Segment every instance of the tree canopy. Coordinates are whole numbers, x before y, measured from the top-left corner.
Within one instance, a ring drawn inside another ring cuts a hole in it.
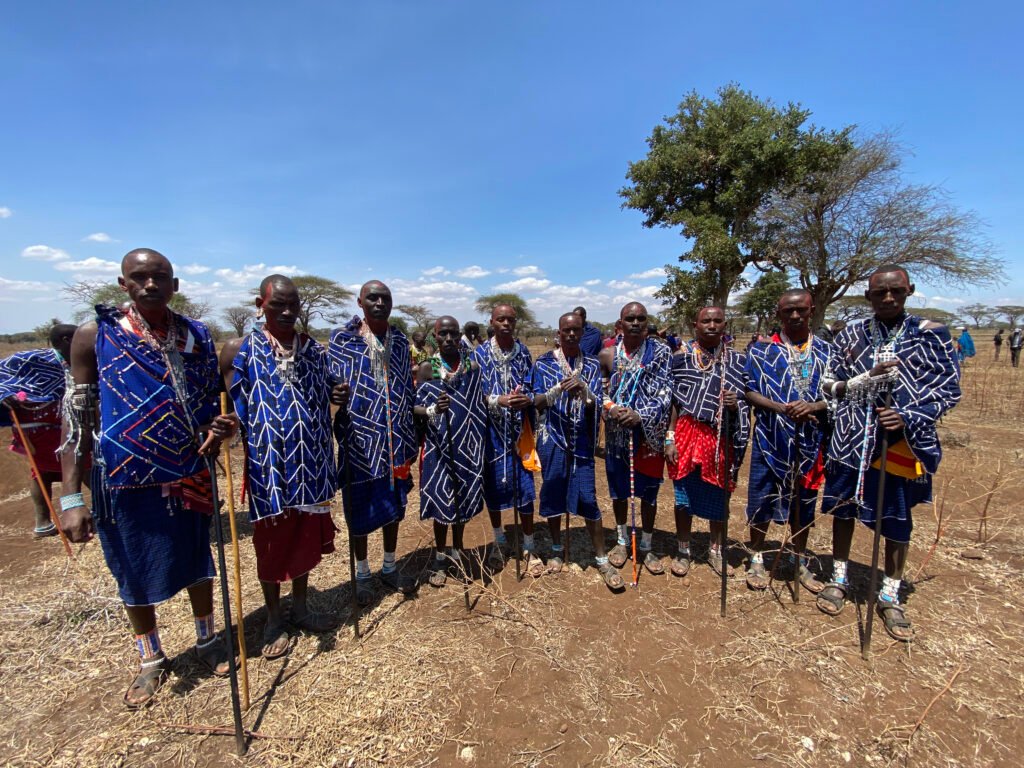
[[[66,284],[61,292],[78,306],[73,315],[76,322],[82,322],[91,317],[97,304],[120,306],[128,300],[127,295],[117,283],[93,281],[81,281],[71,284]],[[179,292],[174,294],[169,304],[170,308],[175,312],[194,319],[202,319],[210,314],[213,305],[204,300],[194,300]]]
[[[243,336],[250,321],[254,319],[255,313],[254,305],[239,304],[227,308],[221,311],[220,316],[228,325],[230,330],[234,332],[237,338]]]
[[[394,307],[394,310],[400,313],[409,319],[413,323],[411,331],[427,331],[432,328],[433,316],[429,309],[422,305],[413,305],[401,304]],[[393,324],[396,320],[392,318]]]
[[[755,322],[755,331],[760,332],[762,325],[767,322],[775,315],[780,295],[791,286],[788,276],[783,271],[774,271],[762,274],[751,288],[740,297],[737,308],[742,315],[754,318]]]
[[[529,309],[526,301],[516,293],[504,292],[478,297],[475,303],[475,310],[489,319],[492,312],[495,307],[502,304],[507,304],[515,308],[517,316],[517,329],[521,332],[525,333],[537,327],[537,321],[533,312]]]
[[[976,303],[961,307],[958,313],[960,317],[970,319],[976,328],[980,328],[983,324],[988,325],[994,318],[994,314],[992,310],[989,306],[982,304]]]
[[[620,189],[624,207],[642,211],[644,227],[678,228],[693,246],[678,257],[691,268],[667,267],[668,279],[658,296],[688,306],[687,315],[710,300],[724,307],[730,292],[739,286],[743,268],[757,257],[751,249],[757,240],[756,214],[769,195],[792,176],[801,142],[801,127],[809,113],[793,103],[781,108],[733,85],[719,89],[715,100],[691,91],[684,99],[676,112],[654,128],[647,142],[649,149],[646,158],[630,164],[627,176],[632,185]]]
[[[1005,318],[1011,328],[1016,328],[1018,321],[1024,314],[1024,306],[1016,305],[999,305],[994,308],[997,314]]]

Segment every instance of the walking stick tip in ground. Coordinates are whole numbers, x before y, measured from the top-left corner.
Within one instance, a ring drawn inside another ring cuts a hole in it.
[[[728,525],[730,509],[730,497],[729,484],[731,472],[731,461],[729,448],[731,444],[731,439],[729,433],[729,417],[727,408],[723,408],[722,415],[722,432],[725,437],[725,443],[723,447],[724,457],[723,491],[724,495],[721,553],[720,617],[724,618],[727,612],[728,566],[726,554],[726,546],[728,538]],[[724,392],[725,381],[723,373],[722,387]]]
[[[241,713],[238,673],[235,659],[230,598],[227,578],[224,539],[221,517],[215,458],[210,454],[206,458],[207,468],[210,473],[213,508],[213,524],[218,554],[218,568],[225,628],[225,637],[227,641],[229,674],[236,749],[238,755],[244,755],[247,747]]]
[[[878,488],[876,503],[871,566],[868,595],[869,602],[862,647],[862,657],[865,661],[870,662],[873,621],[878,599],[877,593],[878,587],[878,566],[883,512],[885,481],[889,443],[888,431],[882,428],[882,443],[879,472]],[[886,391],[884,408],[889,409],[892,403],[892,386]]]
[[[240,661],[240,676],[244,709],[248,710],[250,706],[250,696],[247,672],[247,652],[245,639],[244,618],[237,525],[235,513],[230,445],[224,444],[224,462],[225,478],[227,489],[227,501],[232,551],[234,566],[234,580],[236,599],[235,607],[238,630],[238,646]],[[228,415],[228,402],[226,393],[221,393],[221,415]]]

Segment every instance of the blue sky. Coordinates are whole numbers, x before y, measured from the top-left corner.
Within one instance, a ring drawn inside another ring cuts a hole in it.
[[[910,181],[945,185],[957,206],[976,210],[989,224],[988,235],[1009,265],[1006,285],[973,293],[941,286],[918,286],[935,307],[973,300],[1024,304],[1021,127],[1023,123],[1020,5],[907,3],[425,3],[357,3],[5,3],[0,31],[0,81],[4,119],[0,120],[0,333],[28,329],[52,316],[71,317],[59,286],[78,279],[115,279],[120,255],[135,246],[157,247],[174,262],[186,293],[224,306],[239,301],[269,270],[323,274],[353,287],[374,276],[390,283],[397,303],[417,303],[470,320],[475,296],[508,286],[524,295],[544,321],[582,301],[595,319],[609,320],[627,299],[648,297],[684,246],[676,231],[643,229],[639,213],[621,210],[618,195],[629,161],[642,158],[650,131],[692,88],[709,95],[730,81],[777,102],[797,101],[813,111],[813,123],[833,128],[856,122],[865,132],[894,128],[913,153],[907,164]]]

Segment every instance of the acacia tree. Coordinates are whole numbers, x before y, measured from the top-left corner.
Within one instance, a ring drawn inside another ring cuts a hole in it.
[[[716,99],[705,98],[694,91],[685,96],[676,113],[654,128],[647,142],[649,149],[645,159],[630,164],[627,177],[632,184],[619,190],[624,206],[644,213],[644,227],[678,228],[693,246],[678,257],[689,268],[667,266],[668,279],[657,296],[675,304],[686,304],[685,317],[710,300],[724,307],[730,292],[740,286],[744,267],[758,257],[752,249],[757,243],[757,213],[769,195],[791,176],[802,139],[801,127],[810,113],[791,103],[782,109],[733,85],[718,89]]]
[[[76,322],[82,322],[92,316],[96,305],[101,304],[120,306],[128,301],[128,296],[117,283],[84,280],[71,284],[66,284],[61,292],[80,307],[72,314]],[[173,295],[169,305],[172,310],[182,315],[195,319],[202,319],[210,314],[212,310],[210,302],[203,300],[194,300],[179,292]]]
[[[475,303],[475,310],[489,319],[494,307],[503,304],[511,305],[516,311],[517,319],[517,329],[522,333],[528,333],[537,327],[537,321],[533,312],[528,308],[527,303],[522,297],[515,293],[507,292],[479,296]]]
[[[834,301],[826,308],[825,319],[831,322],[840,321],[847,323],[855,320],[866,319],[872,316],[873,311],[870,305],[863,295],[849,294]]]
[[[396,311],[409,318],[415,326],[413,330],[421,331],[425,331],[432,327],[433,321],[433,315],[425,306],[419,305],[406,305],[404,304],[393,307]]]
[[[815,299],[814,326],[820,324],[829,305],[866,280],[877,267],[887,263],[898,263],[909,271],[912,279],[958,286],[991,284],[1002,276],[1002,262],[992,256],[992,249],[981,233],[981,222],[974,213],[957,210],[939,186],[906,184],[902,172],[903,152],[888,133],[871,136],[844,150],[841,134],[833,134],[805,157],[797,177],[769,199],[758,214],[760,229],[758,249],[763,266],[791,271]]]
[[[961,317],[968,318],[973,322],[976,328],[980,328],[983,323],[987,324],[994,319],[991,308],[986,305],[978,303],[963,306],[959,311]]]
[[[244,335],[247,326],[254,317],[254,309],[252,305],[239,304],[227,308],[221,311],[220,315],[239,338]]]
[[[1011,328],[1016,328],[1018,319],[1024,315],[1024,306],[1016,305],[999,305],[994,308],[996,313],[1006,318],[1008,323]]]

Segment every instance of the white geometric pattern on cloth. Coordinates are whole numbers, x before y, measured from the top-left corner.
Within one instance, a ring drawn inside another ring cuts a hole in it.
[[[747,389],[778,403],[785,403],[797,401],[816,402],[823,399],[821,384],[836,348],[822,339],[815,339],[810,349],[810,374],[803,388],[795,385],[786,346],[772,342],[758,342],[751,347],[747,355]],[[754,439],[773,474],[783,480],[792,469],[794,441],[798,444],[801,474],[805,475],[811,471],[820,451],[823,438],[821,427],[807,421],[798,431],[794,422],[787,417],[773,412],[760,410],[755,420]]]
[[[637,412],[642,420],[637,432],[646,440],[650,451],[662,453],[671,400],[671,351],[667,345],[647,338],[631,357],[626,358],[622,349],[623,361],[617,356],[608,385],[609,398],[616,404],[626,406]],[[630,430],[621,428],[614,422],[606,421],[606,438],[609,449],[618,455],[626,455]]]
[[[560,450],[566,451],[570,440],[574,439],[574,455],[577,460],[593,460],[599,421],[593,409],[589,425],[592,430],[588,440],[583,431],[587,428],[586,409],[579,407],[581,401],[562,392],[557,399],[540,413],[540,426],[538,430],[538,442],[552,440]],[[565,373],[559,360],[553,352],[547,352],[537,359],[528,378],[527,387],[534,395],[544,394],[552,387],[565,378]],[[598,359],[580,354],[573,362],[581,368],[577,378],[586,383],[596,401],[596,408],[599,409],[602,395],[601,370]],[[581,455],[579,451],[585,448],[587,455]]]
[[[260,328],[255,329],[243,342],[233,362],[234,371],[231,392],[246,441],[250,487],[250,518],[256,520],[282,514],[287,508],[308,507],[330,501],[334,497],[336,475],[332,448],[327,363],[323,346],[308,338],[290,361],[287,379],[278,374],[275,351]],[[327,506],[316,511],[330,511]]]
[[[23,406],[51,406],[59,410],[66,391],[68,373],[66,365],[58,353],[53,349],[48,348],[19,352],[0,360],[0,401],[23,396]],[[12,422],[8,408],[0,408],[0,427],[11,426]],[[46,413],[50,413],[52,409],[46,407]]]
[[[506,355],[492,338],[473,351],[472,359],[480,366],[484,396],[510,394],[516,387],[524,384],[532,365],[532,360],[528,349],[519,340],[514,340],[512,349]],[[527,412],[498,407],[488,409],[488,429],[491,452],[488,456],[502,463],[496,470],[499,476],[508,476],[517,455],[509,448],[517,443],[522,429],[522,420]]]
[[[746,389],[746,355],[725,347],[724,358],[717,359],[708,371],[699,367],[692,353],[699,342],[691,341],[683,345],[680,352],[673,356],[671,362],[672,388],[672,401],[680,415],[690,415],[698,421],[710,426],[718,432],[721,426],[721,410],[722,372],[724,368],[727,389],[735,391],[738,397],[738,408],[736,413],[730,416],[733,449],[731,455],[734,467],[738,467],[742,462],[749,436],[750,409],[744,397]]]
[[[892,395],[892,406],[904,419],[904,435],[912,452],[928,474],[934,474],[941,459],[941,450],[935,425],[940,417],[959,402],[961,396],[959,366],[949,331],[945,326],[923,327],[924,319],[908,314],[899,326],[889,333],[897,338],[892,350],[899,362]],[[866,456],[874,460],[880,444],[868,422],[869,418],[874,421],[872,403],[865,407],[843,399],[834,405],[834,424],[827,457],[829,462],[858,470]],[[875,350],[869,322],[859,322],[848,326],[834,339],[837,351],[828,377],[844,382],[874,367]],[[880,394],[874,405],[881,407],[883,402]],[[863,437],[870,432],[866,442]]]
[[[451,400],[449,410],[438,418],[431,419],[427,430],[421,480],[421,519],[433,519],[446,524],[466,522],[481,511],[483,504],[484,443],[487,429],[486,410],[482,388],[482,371],[477,365],[445,382],[436,379],[421,383],[416,392],[417,405],[428,407],[435,404],[441,392],[446,392]]]
[[[352,446],[351,478],[353,483],[364,483],[376,479],[393,477],[394,467],[404,465],[415,458],[417,449],[413,427],[412,410],[414,396],[408,338],[397,328],[391,327],[391,353],[387,373],[388,391],[377,383],[368,347],[363,337],[359,318],[355,318],[342,329],[335,329],[328,348],[330,376],[335,383],[348,382],[351,388],[348,409],[348,431]],[[338,477],[345,477],[345,426],[336,418],[335,433],[338,443]],[[390,414],[391,438],[389,445],[388,422]]]

